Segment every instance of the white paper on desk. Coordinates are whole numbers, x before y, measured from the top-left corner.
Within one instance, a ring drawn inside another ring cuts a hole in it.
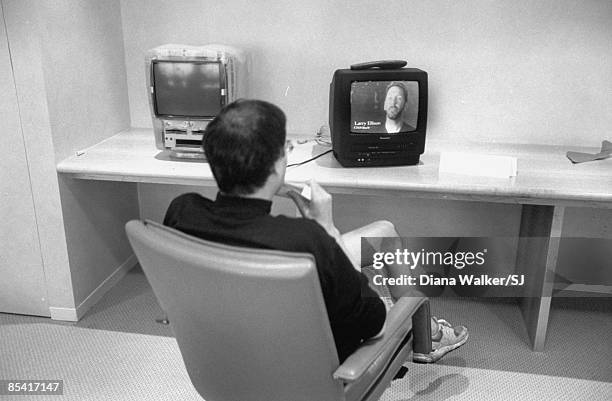
[[[453,152],[442,152],[440,158],[439,173],[448,173],[464,175],[489,177],[504,178],[512,177],[517,175],[517,158],[508,156],[500,156]]]

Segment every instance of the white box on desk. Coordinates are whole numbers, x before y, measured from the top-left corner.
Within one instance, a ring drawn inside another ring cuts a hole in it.
[[[447,173],[474,176],[505,178],[513,177],[517,175],[517,157],[467,153],[457,152],[442,152],[440,156],[439,173]]]

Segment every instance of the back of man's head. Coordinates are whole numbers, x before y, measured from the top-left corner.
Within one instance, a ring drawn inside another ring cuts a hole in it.
[[[253,193],[257,189],[263,186],[268,178],[274,171],[274,164],[283,155],[286,136],[286,117],[281,109],[270,103],[258,100],[238,100],[226,106],[212,122],[207,126],[203,141],[203,145],[206,156],[220,191],[227,194],[242,195]]]

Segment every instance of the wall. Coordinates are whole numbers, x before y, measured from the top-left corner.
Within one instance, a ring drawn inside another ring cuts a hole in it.
[[[0,160],[0,220],[2,224],[0,228],[0,299],[0,311],[7,312],[48,316],[49,312],[41,252],[36,223],[36,218],[25,143],[19,115],[19,108],[4,19],[4,13],[0,2],[0,94],[0,119],[2,126],[0,130],[4,139],[3,156]]]
[[[80,150],[95,144],[130,126],[120,6],[119,1],[63,0],[48,2],[39,11],[45,15],[42,29],[44,72],[46,79],[46,90],[56,163]],[[135,262],[131,258],[132,252],[124,232],[124,222],[138,216],[136,184],[123,183],[96,183],[60,177],[61,201],[76,304],[77,308],[89,299],[106,280],[116,280]]]
[[[59,190],[55,168],[56,163],[46,95],[45,79],[43,69],[43,49],[40,29],[44,20],[40,13],[39,2],[27,1],[2,0],[3,7],[20,112],[19,117],[24,139],[24,148],[27,156],[36,220],[49,307],[64,310],[75,309],[75,304],[64,230]],[[19,276],[19,266],[13,266],[13,274]]]
[[[76,151],[93,145],[130,126],[129,111],[120,6],[118,1],[72,0],[55,0],[42,6],[40,11],[44,16],[44,22],[41,28],[41,35],[44,61],[43,66],[46,79],[46,93],[53,135],[56,160],[62,160],[71,155]]]
[[[406,59],[410,66],[420,67],[429,73],[430,91],[428,136],[442,139],[575,145],[582,143],[598,147],[612,123],[612,25],[612,2],[595,0],[521,0],[517,1],[457,0],[439,1],[391,0],[381,4],[366,0],[340,1],[281,1],[251,2],[243,0],[214,1],[186,0],[175,2],[160,0],[121,0],[132,126],[151,127],[144,77],[144,50],[165,43],[193,44],[222,43],[248,48],[252,56],[251,95],[278,103],[287,113],[290,133],[313,133],[327,121],[328,89],[333,71],[356,62],[380,59]]]
[[[327,121],[328,87],[333,70],[366,60],[401,57],[430,73],[429,137],[452,140],[598,145],[612,123],[612,25],[611,2],[555,0],[502,2],[469,0],[425,2],[392,0],[372,10],[372,1],[273,1],[263,2],[183,0],[177,3],[161,0],[60,0],[49,2],[30,0],[0,0],[6,23],[19,114],[17,122],[14,102],[8,96],[1,104],[9,115],[4,126],[16,139],[10,146],[23,146],[24,153],[12,152],[2,170],[19,171],[22,176],[2,181],[11,186],[1,191],[23,198],[24,218],[30,220],[19,233],[22,243],[33,243],[32,258],[18,261],[9,275],[27,281],[20,269],[40,258],[52,317],[75,319],[97,300],[134,262],[123,231],[123,222],[138,215],[137,184],[90,182],[58,178],[54,168],[57,162],[130,126],[149,127],[150,120],[145,86],[143,56],[146,49],[168,42],[199,44],[218,42],[246,48],[252,56],[250,95],[275,102],[287,111],[290,133],[312,133]],[[379,217],[401,222],[399,229],[406,235],[512,235],[517,233],[517,206],[400,199],[338,197],[335,202],[339,227],[347,230]],[[565,233],[610,237],[611,212],[569,209]],[[143,212],[160,214],[171,191],[157,194],[163,205],[144,206]],[[158,190],[143,187],[140,195]],[[3,248],[10,233],[2,232]],[[15,187],[16,180],[26,187]],[[499,226],[485,224],[494,220]]]
[[[164,43],[204,44],[221,43],[242,47],[251,53],[250,95],[277,103],[287,112],[289,133],[311,134],[328,121],[328,90],[333,70],[358,62],[381,59],[407,59],[408,64],[428,71],[430,87],[428,137],[452,141],[478,141],[599,146],[612,125],[612,1],[526,0],[513,1],[457,0],[439,1],[393,0],[381,4],[364,0],[344,1],[266,1],[263,8],[262,2],[186,0],[171,2],[160,0],[121,0],[131,121],[134,127],[151,127],[145,82],[144,51]],[[461,236],[517,236],[521,207],[514,205],[496,205],[471,202],[426,201],[403,198],[386,199],[343,195],[334,197],[336,223],[344,231],[380,218],[395,221],[402,235]],[[564,235],[612,238],[612,211],[567,208]],[[150,198],[141,204],[146,216],[161,216],[174,192],[162,186],[141,187]],[[560,259],[559,272],[587,282],[612,282],[612,273],[601,273],[609,270],[596,265],[577,278],[574,267]],[[504,256],[503,263],[514,264],[514,252],[511,248]]]
[[[32,189],[51,317],[74,320],[99,298],[134,262],[122,227],[127,218],[138,216],[136,184],[114,183],[101,187],[106,191],[94,191],[89,182],[57,178],[56,163],[78,150],[92,145],[130,126],[128,106],[120,7],[118,1],[99,2],[92,0],[42,2],[34,0],[2,0],[15,75],[15,83],[21,112],[20,116],[32,185]],[[110,217],[112,209],[119,211]]]

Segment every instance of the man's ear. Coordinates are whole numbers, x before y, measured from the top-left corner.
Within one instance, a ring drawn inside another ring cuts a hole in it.
[[[287,159],[286,158],[286,153],[282,153],[284,154],[278,159],[276,161],[274,164],[274,174],[279,175],[286,170]]]

